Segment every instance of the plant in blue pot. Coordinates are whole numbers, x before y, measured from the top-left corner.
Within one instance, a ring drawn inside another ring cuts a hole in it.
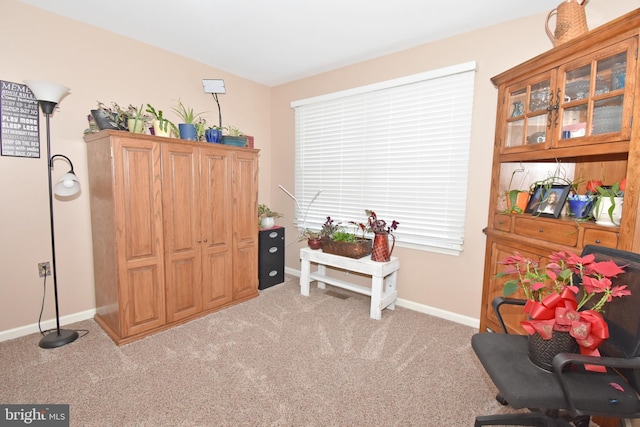
[[[222,130],[217,126],[213,126],[208,128],[205,130],[205,137],[207,142],[215,143],[219,143],[221,142],[222,134]]]
[[[181,121],[178,125],[178,133],[181,139],[198,140],[198,132],[197,125],[200,125],[203,130],[204,127],[201,115],[204,113],[195,113],[192,107],[187,107],[178,99],[178,104],[172,108],[181,120]]]
[[[577,219],[588,219],[592,216],[592,212],[595,198],[596,196],[592,194],[579,195],[577,194],[569,194],[567,200],[569,207],[569,215]]]

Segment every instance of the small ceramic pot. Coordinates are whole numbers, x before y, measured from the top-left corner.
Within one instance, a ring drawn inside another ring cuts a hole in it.
[[[222,135],[222,131],[219,129],[214,129],[210,128],[205,130],[205,137],[207,142],[216,143],[220,143]]]
[[[178,126],[179,128],[180,137],[181,139],[190,140],[197,140],[197,133],[195,125],[191,124],[180,123]]]
[[[310,249],[314,250],[321,249],[322,247],[322,242],[320,238],[308,238],[308,245]]]
[[[267,229],[272,228],[275,226],[275,218],[271,217],[263,217],[261,220],[261,225],[263,229]]]
[[[570,195],[567,200],[569,207],[569,215],[577,219],[583,219],[589,217],[591,214],[592,208],[593,206],[594,196],[590,195]]]
[[[144,121],[140,120],[133,119],[129,118],[127,123],[128,127],[128,130],[132,133],[144,133]]]

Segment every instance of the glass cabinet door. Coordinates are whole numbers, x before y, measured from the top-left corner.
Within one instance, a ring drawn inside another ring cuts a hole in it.
[[[630,135],[630,117],[634,79],[626,79],[626,75],[632,75],[635,71],[635,52],[636,40],[635,38],[602,50],[588,60],[575,61],[559,69],[559,80],[563,94],[557,99],[559,103],[558,110],[560,126],[555,129],[557,146],[568,146],[629,139]]]
[[[549,125],[551,100],[553,97],[551,87],[552,82],[549,74],[526,83],[522,85],[507,88],[506,131],[503,147],[503,151],[525,151],[536,149],[546,148],[548,140],[547,130]]]

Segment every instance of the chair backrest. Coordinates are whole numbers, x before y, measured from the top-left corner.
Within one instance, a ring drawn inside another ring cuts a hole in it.
[[[593,245],[589,245],[584,248],[582,255],[595,254],[595,261],[602,261],[613,260],[618,266],[625,266],[625,273],[612,279],[613,285],[627,285],[631,292],[630,296],[615,298],[605,305],[603,315],[608,324],[610,337],[600,345],[599,350],[603,356],[630,358],[640,356],[640,254]]]

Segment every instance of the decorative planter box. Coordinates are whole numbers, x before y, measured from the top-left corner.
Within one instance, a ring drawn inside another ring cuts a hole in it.
[[[372,250],[372,240],[366,239],[356,242],[350,242],[334,241],[326,237],[322,237],[322,251],[326,253],[338,255],[353,258],[361,258],[371,254]]]

